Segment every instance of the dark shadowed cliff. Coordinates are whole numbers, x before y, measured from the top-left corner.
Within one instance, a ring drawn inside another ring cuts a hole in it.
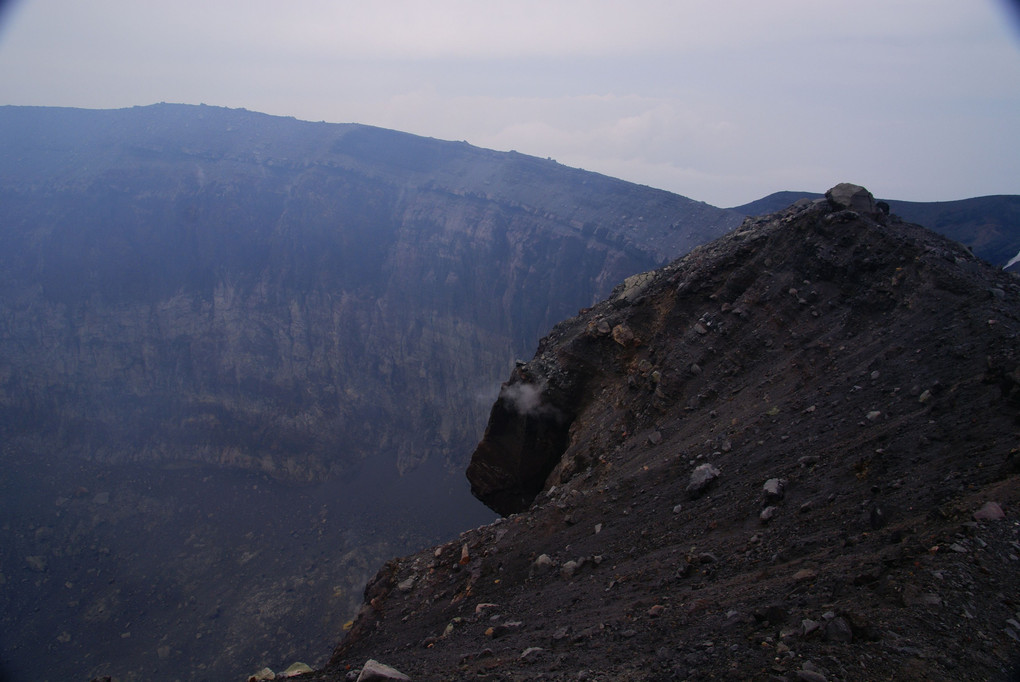
[[[317,679],[341,679],[373,658],[420,680],[487,679],[621,680],[710,679],[799,680],[1005,680],[1020,651],[1020,536],[1020,283],[958,244],[877,210],[869,195],[840,186],[830,200],[802,201],[782,212],[748,220],[732,233],[649,275],[629,278],[605,301],[555,327],[503,386],[468,472],[475,494],[507,517],[429,550],[388,562],[369,584],[358,620]]]

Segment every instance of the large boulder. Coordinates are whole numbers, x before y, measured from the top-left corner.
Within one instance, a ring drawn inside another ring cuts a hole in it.
[[[827,191],[825,195],[832,206],[837,209],[848,209],[866,215],[874,215],[879,212],[873,195],[864,187],[849,183],[840,183]]]

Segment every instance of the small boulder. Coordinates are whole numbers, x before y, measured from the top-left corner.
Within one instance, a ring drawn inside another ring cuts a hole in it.
[[[716,467],[709,463],[704,463],[695,468],[691,475],[689,484],[686,489],[687,494],[693,499],[702,495],[720,475],[720,471]]]
[[[369,659],[363,667],[361,672],[357,678],[357,682],[376,682],[399,681],[410,682],[410,677],[387,665],[378,662],[373,659]]]
[[[616,325],[612,330],[612,337],[616,343],[622,346],[628,346],[634,341],[635,337],[634,333],[625,325]]]
[[[763,492],[767,501],[777,501],[782,499],[784,495],[784,484],[782,480],[778,478],[770,478],[763,486]]]
[[[976,521],[989,520],[1001,520],[1005,518],[1004,512],[999,504],[993,501],[988,501],[978,510],[974,512],[973,517]]]
[[[553,560],[546,554],[541,554],[533,563],[533,570],[540,573],[545,572],[553,568],[554,564]]]
[[[302,662],[295,662],[277,676],[279,678],[286,678],[295,677],[307,673],[313,672],[313,668]]]
[[[848,643],[852,641],[853,637],[852,631],[848,622],[839,616],[831,619],[826,623],[824,631],[824,640],[831,642],[839,642]]]

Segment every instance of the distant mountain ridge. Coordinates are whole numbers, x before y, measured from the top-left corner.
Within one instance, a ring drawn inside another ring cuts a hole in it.
[[[952,201],[916,202],[887,199],[891,212],[907,221],[925,226],[971,248],[975,254],[992,264],[1003,268],[1020,253],[1020,195],[993,195]],[[811,192],[784,191],[774,193],[760,199],[731,209],[749,216],[759,215],[780,210],[800,199],[818,199],[823,195]]]

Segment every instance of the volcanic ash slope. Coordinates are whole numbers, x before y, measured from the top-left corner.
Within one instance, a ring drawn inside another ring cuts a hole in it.
[[[1020,287],[1015,277],[990,267],[953,242],[876,210],[870,196],[841,186],[822,199],[754,220],[656,272],[629,278],[608,300],[557,326],[505,384],[468,472],[476,495],[506,517],[439,547],[389,562],[368,586],[360,614],[319,680],[355,672],[373,658],[416,679],[620,679],[1005,680],[1020,648],[1020,545],[1018,539],[1020,432]]]

